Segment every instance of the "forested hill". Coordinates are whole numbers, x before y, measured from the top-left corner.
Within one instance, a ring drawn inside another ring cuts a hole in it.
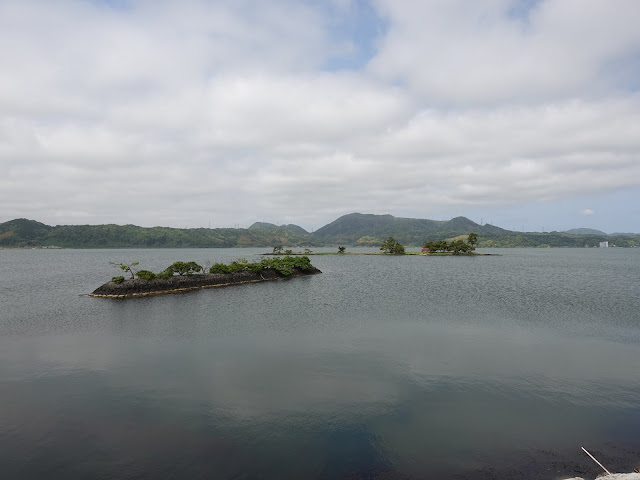
[[[303,234],[307,234],[308,232],[300,226],[293,224],[280,225],[280,226],[271,223],[261,222],[256,222],[247,228],[252,229],[271,229],[284,228],[289,230],[295,233]]]
[[[382,240],[392,236],[402,243],[409,245],[421,245],[430,240],[438,240],[474,232],[482,236],[486,234],[503,235],[510,232],[501,228],[490,225],[480,225],[464,217],[457,217],[447,221],[395,217],[391,215],[380,215],[353,213],[341,217],[314,232],[314,236],[332,244],[340,243],[358,245],[379,245]]]
[[[0,247],[41,247],[52,246],[70,248],[93,248],[162,247],[169,248],[192,247],[272,247],[276,245],[313,247],[342,245],[378,247],[384,240],[391,236],[404,245],[416,247],[421,246],[427,241],[448,239],[474,232],[479,234],[479,247],[572,247],[597,246],[602,240],[621,247],[640,246],[640,234],[607,235],[603,232],[578,235],[564,232],[538,233],[525,233],[510,231],[491,225],[480,225],[464,217],[457,217],[447,221],[395,217],[391,215],[378,215],[354,213],[343,216],[312,233],[308,233],[296,225],[278,226],[259,222],[247,229],[223,228],[210,229],[206,228],[183,229],[163,227],[148,228],[131,225],[77,225],[49,226],[33,220],[17,219],[0,224]]]
[[[177,247],[230,247],[288,245],[303,245],[315,246],[321,244],[308,234],[300,234],[283,227],[277,227],[269,229],[202,228],[184,229],[161,227],[148,228],[131,225],[69,225],[52,227],[28,219],[16,219],[0,225],[0,247],[19,247],[54,246],[72,248],[160,247],[172,248]]]

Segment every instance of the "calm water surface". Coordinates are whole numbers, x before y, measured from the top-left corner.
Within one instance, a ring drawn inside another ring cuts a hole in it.
[[[490,250],[503,256],[472,258],[435,257],[319,256],[311,259],[324,273],[313,277],[164,296],[124,300],[93,299],[85,295],[118,272],[109,262],[140,261],[140,267],[158,271],[176,260],[227,261],[241,256],[254,260],[263,249],[197,249],[179,250],[0,250],[0,464],[3,478],[12,479],[251,479],[564,478],[579,474],[594,477],[598,470],[579,450],[582,445],[595,452],[610,470],[629,471],[640,464],[640,249],[554,249]]]

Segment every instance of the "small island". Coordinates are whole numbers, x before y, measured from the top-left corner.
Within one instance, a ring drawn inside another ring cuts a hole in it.
[[[433,241],[428,241],[423,245],[422,254],[427,255],[480,255],[474,251],[478,241],[478,237],[477,233],[470,233],[465,240],[463,235],[456,237],[449,242],[447,240]]]
[[[478,233],[471,233],[467,235],[460,235],[449,240],[427,241],[423,246],[421,251],[405,251],[405,247],[392,236],[382,242],[379,248],[380,252],[346,252],[346,246],[339,246],[337,252],[314,252],[306,247],[303,252],[284,249],[284,245],[276,245],[271,252],[261,254],[265,256],[272,256],[287,255],[291,256],[300,255],[390,255],[398,256],[405,255],[439,256],[500,256],[496,254],[478,253],[474,251],[478,242]]]
[[[292,278],[317,274],[322,272],[312,265],[307,256],[263,259],[259,262],[250,263],[245,259],[239,259],[227,264],[218,263],[211,266],[208,273],[203,273],[203,267],[194,262],[176,262],[160,273],[156,273],[146,270],[133,270],[137,267],[138,261],[131,264],[116,264],[131,277],[127,279],[122,276],[118,276],[94,290],[89,296],[103,298],[129,298],[155,295],[179,293],[203,289],[260,282],[285,278]]]

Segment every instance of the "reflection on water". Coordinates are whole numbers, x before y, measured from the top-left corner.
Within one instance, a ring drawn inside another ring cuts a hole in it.
[[[6,478],[453,478],[551,478],[598,473],[578,452],[580,445],[591,445],[613,470],[628,471],[637,463],[640,425],[640,359],[638,355],[640,302],[634,292],[640,278],[640,263],[636,250],[513,250],[501,257],[461,258],[314,257],[323,274],[316,277],[117,302],[80,296],[112,275],[107,262],[127,256],[157,270],[176,260],[237,258],[238,250],[0,251],[4,265],[27,265],[12,280],[4,279],[12,295],[2,297],[0,324],[0,459]]]

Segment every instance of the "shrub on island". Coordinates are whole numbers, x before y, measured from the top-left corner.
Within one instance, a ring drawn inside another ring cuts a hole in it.
[[[169,266],[165,271],[170,271],[179,275],[190,275],[193,273],[201,272],[203,270],[202,266],[193,261],[188,262],[184,262],[178,261]]]
[[[137,273],[138,278],[149,281],[152,280],[158,276],[153,272],[148,270],[139,270]]]
[[[164,279],[168,279],[174,276],[174,272],[168,268],[163,271],[157,274],[156,273],[156,278]]]
[[[226,274],[231,273],[231,271],[228,265],[221,263],[216,263],[211,266],[209,270],[209,273],[214,274]]]
[[[289,256],[281,257],[265,258],[258,262],[249,263],[246,259],[243,258],[233,261],[228,265],[221,263],[216,263],[210,267],[209,273],[225,274],[249,271],[256,273],[260,273],[261,271],[271,269],[276,271],[283,276],[288,276],[292,274],[294,267],[304,271],[310,271],[313,267],[308,256],[299,256],[293,257]]]
[[[160,273],[155,273],[149,270],[142,270],[136,271],[131,267],[139,265],[139,262],[135,262],[128,264],[109,262],[112,264],[117,266],[131,275],[131,280],[137,278],[141,280],[150,281],[157,278],[162,279],[168,279],[172,277],[176,274],[180,276],[185,275],[190,275],[199,272],[204,269],[194,261],[186,262],[178,262],[175,262]],[[117,276],[112,278],[112,282],[119,284],[123,283],[125,280],[124,276]]]

